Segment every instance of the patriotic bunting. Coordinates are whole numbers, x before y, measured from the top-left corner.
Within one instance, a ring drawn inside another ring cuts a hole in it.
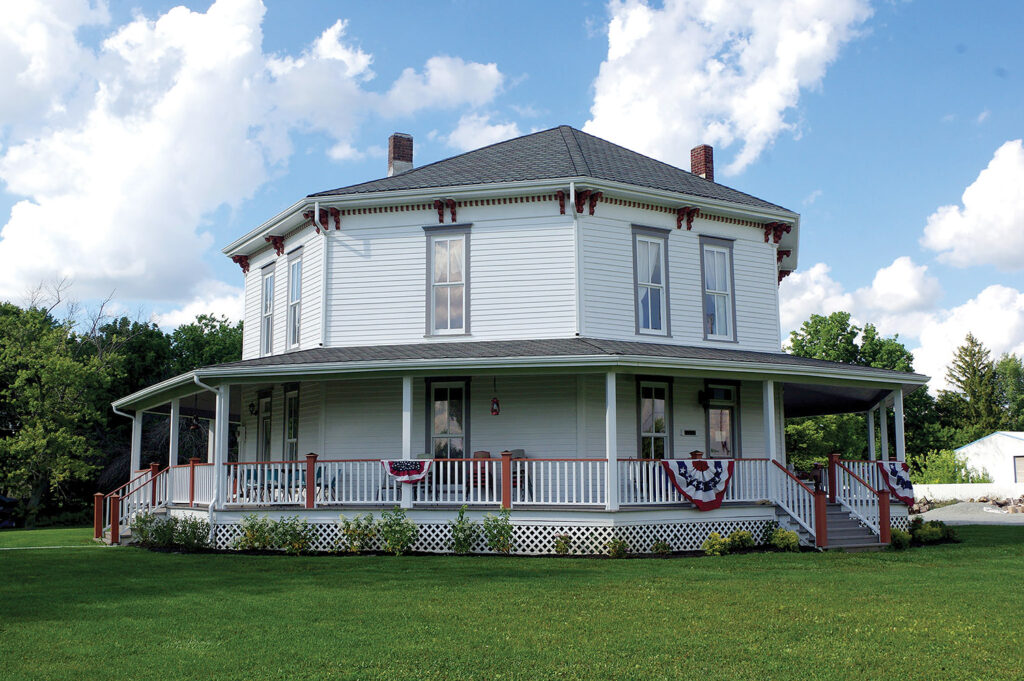
[[[661,462],[673,485],[680,494],[695,505],[699,511],[713,510],[720,506],[724,497],[733,472],[734,461],[709,460],[695,459],[693,460],[665,460]]]
[[[894,497],[908,506],[912,506],[914,502],[912,483],[909,478],[909,467],[905,462],[893,461],[878,461],[877,464],[882,472],[882,476]]]
[[[380,460],[387,473],[393,477],[399,482],[410,484],[418,482],[426,476],[432,462],[429,460]]]

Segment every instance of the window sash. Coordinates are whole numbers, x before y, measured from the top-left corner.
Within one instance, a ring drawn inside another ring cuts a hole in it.
[[[433,237],[431,250],[432,292],[432,322],[431,327],[434,332],[447,333],[464,331],[465,324],[465,236],[455,237]]]
[[[637,236],[636,241],[636,259],[635,266],[637,282],[638,327],[640,331],[665,333],[666,329],[667,297],[666,293],[665,240],[644,238]]]
[[[465,382],[433,384],[431,388],[432,417],[431,422],[431,453],[434,458],[464,458],[466,445],[466,423],[467,411]]]
[[[299,346],[301,330],[301,294],[302,262],[300,258],[292,263],[289,270],[289,317],[288,321],[289,347]]]
[[[272,336],[273,330],[274,281],[274,274],[269,274],[264,277],[263,284],[262,316],[261,323],[261,351],[263,355],[267,355],[272,354],[273,348],[273,340]]]
[[[731,250],[719,247],[704,245],[704,304],[705,332],[708,338],[732,339],[734,335],[732,312],[731,269]]]
[[[257,454],[257,460],[262,461],[269,461],[272,442],[272,421],[271,402],[270,398],[260,398],[258,415],[259,421],[258,429]]]
[[[663,459],[668,458],[670,451],[670,410],[669,389],[667,383],[652,383],[642,382],[640,386],[640,415],[639,419],[640,441],[640,458],[649,459]]]
[[[298,455],[299,410],[298,399],[298,391],[293,391],[286,394],[285,399],[285,460],[298,460]]]

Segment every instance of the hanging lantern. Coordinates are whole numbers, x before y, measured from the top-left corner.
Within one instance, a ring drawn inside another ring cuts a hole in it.
[[[497,397],[493,397],[491,401],[491,415],[496,416],[500,414],[500,405],[499,401]]]

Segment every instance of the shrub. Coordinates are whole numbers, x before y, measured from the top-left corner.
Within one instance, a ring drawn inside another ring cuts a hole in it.
[[[758,545],[763,546],[767,546],[771,545],[771,538],[775,530],[778,529],[779,525],[777,521],[773,520],[767,523],[764,528],[758,541]]]
[[[667,556],[671,554],[672,550],[670,544],[663,540],[657,540],[652,545],[650,551],[653,554],[659,556]]]
[[[728,538],[729,548],[729,552],[754,548],[755,544],[752,534],[748,531],[742,530],[736,530],[729,534]]]
[[[978,471],[968,467],[966,457],[957,455],[953,450],[930,450],[920,458],[912,461],[911,480],[913,484],[951,484],[992,482],[991,478],[985,470]]]
[[[197,517],[183,517],[178,520],[174,533],[174,543],[186,551],[194,551],[209,547],[210,526],[208,522]]]
[[[275,522],[271,521],[274,548],[279,548],[292,555],[298,555],[307,551],[312,543],[315,533],[315,529],[309,525],[305,519],[301,519],[297,516],[284,517]]]
[[[452,549],[455,554],[467,554],[471,552],[479,534],[479,529],[478,524],[464,517],[468,507],[464,504],[460,509],[456,519],[448,522],[452,536]]]
[[[554,550],[557,555],[567,555],[571,552],[572,546],[572,539],[570,535],[566,534],[562,534],[555,537]]]
[[[911,534],[898,528],[891,528],[891,539],[890,546],[895,550],[903,550],[909,547],[911,543]]]
[[[235,548],[241,550],[267,550],[275,547],[275,538],[274,523],[268,518],[252,514],[248,514],[242,518],[240,525],[241,535],[235,539],[234,544]]]
[[[417,538],[418,529],[415,523],[407,518],[404,510],[396,506],[392,511],[386,511],[382,513],[378,531],[384,550],[397,556],[408,551]]]
[[[799,551],[799,536],[795,531],[791,531],[780,528],[776,528],[772,533],[769,540],[769,545],[780,551],[785,551],[794,552]]]
[[[508,509],[502,509],[497,515],[489,513],[485,514],[483,521],[483,530],[488,548],[492,551],[508,554],[512,549],[512,537],[513,527],[510,520],[510,513]]]
[[[345,539],[348,551],[352,553],[359,553],[370,546],[377,533],[376,522],[372,514],[358,514],[351,520],[342,515],[340,517],[340,536]]]
[[[157,517],[151,513],[147,512],[143,512],[135,515],[130,522],[130,527],[132,540],[144,546],[152,546],[154,529],[157,522]]]
[[[701,548],[707,556],[721,556],[729,553],[730,549],[729,540],[724,538],[717,532],[711,532],[703,543]]]
[[[178,522],[176,517],[170,516],[162,519],[158,518],[153,526],[151,544],[151,546],[159,548],[170,548],[176,545],[175,539]]]
[[[946,542],[958,542],[959,538],[955,530],[942,522],[934,521],[911,523],[911,534],[912,544],[917,546],[941,543]]]
[[[617,559],[626,557],[629,553],[630,548],[626,540],[619,538],[613,538],[607,542],[605,546],[608,552],[609,557]]]

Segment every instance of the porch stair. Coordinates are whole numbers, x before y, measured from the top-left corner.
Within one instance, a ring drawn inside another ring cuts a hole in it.
[[[885,544],[880,543],[878,535],[855,519],[838,503],[828,503],[827,508],[827,521],[828,549],[842,549],[846,551],[863,551],[880,550],[885,548]]]

